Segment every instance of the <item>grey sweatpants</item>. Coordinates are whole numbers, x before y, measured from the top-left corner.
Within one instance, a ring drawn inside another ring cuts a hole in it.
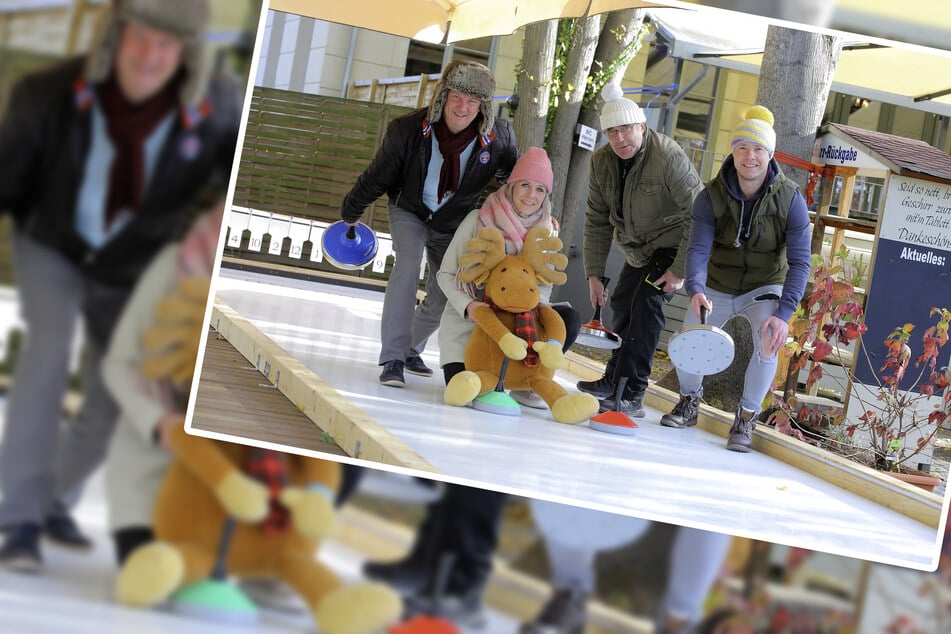
[[[438,284],[436,276],[453,234],[435,231],[412,213],[390,204],[389,209],[389,227],[393,242],[395,262],[387,283],[384,299],[381,323],[381,350],[379,358],[380,366],[391,360],[402,360],[408,356],[418,356],[424,351],[428,338],[437,330],[447,299]],[[425,300],[416,306],[416,295],[419,284],[419,275],[424,249],[426,254],[428,268]]]
[[[100,365],[111,331],[129,294],[128,290],[106,286],[91,279],[60,254],[17,231],[13,237],[14,259],[20,307],[27,331],[17,362],[7,408],[0,447],[0,525],[23,522],[41,522],[56,502],[75,503],[86,479],[102,461],[116,421],[117,408],[101,379]],[[82,375],[83,405],[74,421],[62,421],[62,404],[67,385],[70,346],[81,314],[85,328]]]
[[[650,520],[613,514],[533,499],[531,506],[536,525],[543,534],[552,572],[551,579],[553,585],[560,587],[574,587],[589,594],[595,590],[595,558],[599,551],[617,548],[624,544],[640,539],[650,526]],[[677,530],[668,559],[669,568],[666,588],[661,600],[661,611],[695,623],[702,615],[703,602],[717,577],[730,545],[730,535],[681,526]]]
[[[704,294],[713,303],[713,309],[706,321],[708,325],[720,327],[729,319],[735,316],[741,316],[748,321],[752,329],[753,352],[745,373],[743,392],[739,406],[750,411],[758,412],[774,378],[779,360],[776,354],[766,357],[761,352],[759,332],[763,324],[777,309],[782,291],[782,285],[766,285],[741,295],[735,296],[709,289]],[[686,395],[699,395],[702,387],[703,376],[686,373],[678,369],[677,373],[680,387],[680,393]],[[684,327],[699,324],[700,320],[689,308],[683,322]]]

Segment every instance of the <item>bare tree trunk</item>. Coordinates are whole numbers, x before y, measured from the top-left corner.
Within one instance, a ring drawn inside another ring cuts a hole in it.
[[[571,158],[574,134],[584,95],[600,32],[601,16],[596,15],[578,20],[575,24],[565,69],[561,83],[562,87],[548,140],[548,153],[551,160],[556,186],[552,198],[552,214],[564,227],[563,216],[563,204],[565,193],[565,184]]]
[[[628,9],[609,13],[605,21],[590,70],[594,74],[609,68],[611,64],[618,60],[606,82],[619,84],[640,45],[630,50],[625,59],[618,59],[640,36],[645,10]],[[572,149],[568,171],[564,181],[560,236],[566,245],[572,244],[578,215],[584,212],[587,199],[591,152],[575,145]],[[596,129],[600,129],[599,115],[603,102],[599,96],[583,108],[578,118],[578,123]]]
[[[812,156],[816,133],[826,106],[834,74],[842,47],[842,38],[771,25],[768,28],[757,96],[758,102],[771,110],[775,117],[774,128],[777,134],[777,149],[810,161]],[[784,172],[804,189],[809,177],[806,171],[783,165]]]
[[[543,147],[545,143],[545,132],[553,67],[552,61],[554,56],[558,27],[558,19],[530,24],[526,27],[523,45],[523,54],[517,79],[518,106],[514,118],[514,128],[519,151],[522,152],[531,146]]]

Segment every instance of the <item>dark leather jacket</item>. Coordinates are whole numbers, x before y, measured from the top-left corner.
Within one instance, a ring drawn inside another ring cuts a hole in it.
[[[110,286],[131,287],[158,250],[181,236],[186,220],[186,212],[197,193],[211,184],[225,194],[234,158],[242,105],[240,94],[232,82],[212,80],[201,110],[177,117],[163,146],[139,210],[132,220],[98,250],[90,246],[75,229],[75,214],[78,191],[83,178],[90,141],[91,125],[91,88],[82,81],[83,58],[75,58],[21,79],[12,91],[7,111],[0,125],[0,212],[13,212],[18,230],[62,254],[95,279]]]
[[[482,191],[493,176],[504,181],[517,160],[517,150],[513,132],[508,122],[497,118],[490,139],[477,137],[476,145],[461,176],[459,188],[455,195],[434,213],[427,208],[422,199],[423,189],[432,148],[431,130],[426,117],[429,109],[424,108],[397,118],[390,123],[382,142],[371,163],[358,179],[341,204],[341,218],[349,223],[357,221],[368,206],[386,192],[391,204],[413,213],[435,230],[446,233],[452,233],[476,204]]]

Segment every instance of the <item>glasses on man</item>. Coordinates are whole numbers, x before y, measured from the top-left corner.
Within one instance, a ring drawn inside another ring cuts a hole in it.
[[[607,129],[604,131],[607,136],[617,135],[621,135],[629,132],[633,129],[635,124],[625,124],[623,125],[615,126]]]

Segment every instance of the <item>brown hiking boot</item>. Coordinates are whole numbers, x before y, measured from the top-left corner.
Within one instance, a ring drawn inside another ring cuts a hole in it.
[[[681,395],[680,400],[674,407],[670,413],[663,415],[660,421],[661,425],[676,428],[682,428],[694,426],[698,423],[698,414],[700,401],[700,397],[695,395]]]
[[[730,430],[726,448],[732,451],[747,453],[751,451],[752,447],[752,433],[755,426],[754,418],[756,413],[739,407],[734,422]]]

